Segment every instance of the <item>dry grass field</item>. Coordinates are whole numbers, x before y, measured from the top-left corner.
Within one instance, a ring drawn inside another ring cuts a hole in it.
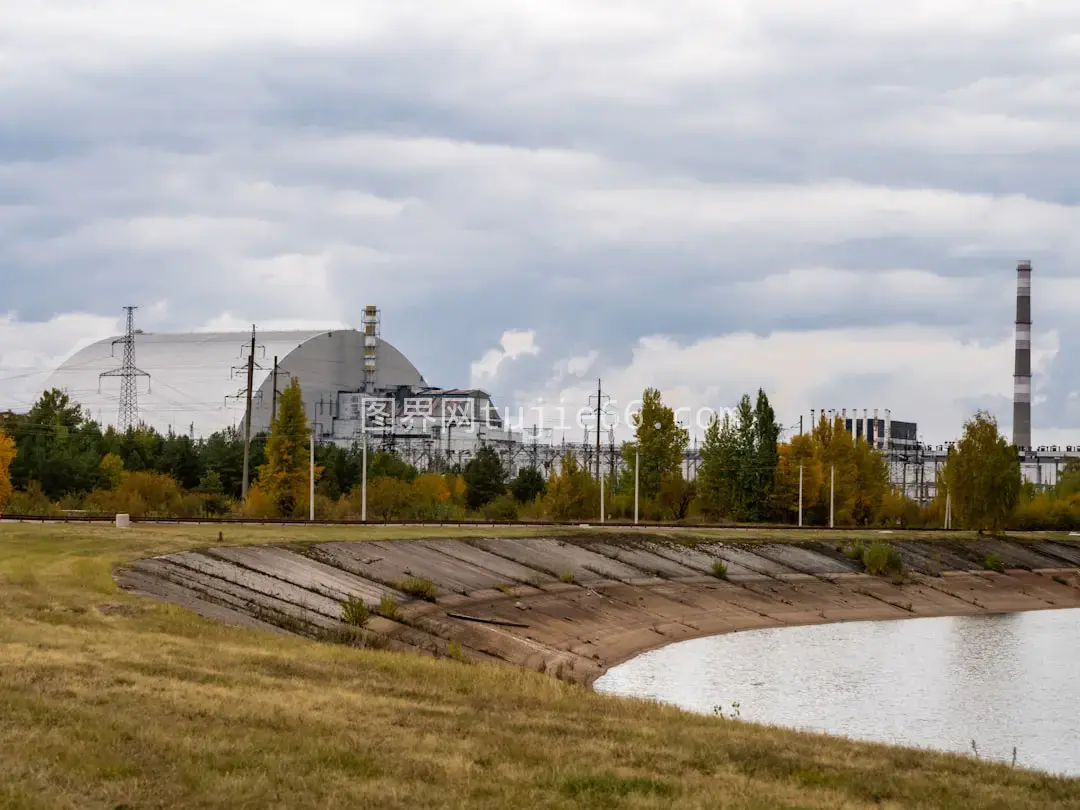
[[[110,573],[116,562],[216,543],[218,527],[140,527],[124,531],[106,527],[0,524],[0,807],[7,808],[373,808],[744,808],[929,808],[1037,810],[1080,808],[1080,780],[1066,780],[962,757],[857,743],[690,714],[642,702],[603,696],[535,673],[378,651],[364,651],[216,625],[177,608],[118,592]],[[477,535],[478,529],[225,527],[224,543],[239,543]],[[550,530],[499,530],[488,533],[552,535]]]

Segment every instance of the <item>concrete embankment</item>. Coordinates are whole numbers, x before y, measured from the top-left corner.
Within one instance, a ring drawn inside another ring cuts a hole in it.
[[[116,570],[121,587],[179,604],[210,618],[251,627],[302,634],[323,639],[509,663],[589,684],[612,665],[650,649],[683,639],[747,629],[843,621],[993,613],[1080,606],[1080,543],[1069,541],[891,541],[903,560],[903,577],[871,576],[836,543],[682,543],[667,539],[595,533],[576,538],[456,539],[221,547],[145,559]],[[342,601],[352,598],[363,600],[373,612],[363,632],[342,623]],[[375,614],[385,596],[400,606],[394,619]],[[988,555],[997,555],[1005,565],[1004,574],[983,570]],[[423,599],[413,595],[429,583],[434,590]],[[726,566],[726,580],[715,576],[718,561]]]

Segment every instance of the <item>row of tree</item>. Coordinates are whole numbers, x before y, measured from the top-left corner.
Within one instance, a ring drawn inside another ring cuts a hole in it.
[[[1019,460],[988,415],[980,413],[965,425],[965,433],[941,471],[937,500],[923,508],[890,489],[886,460],[861,438],[855,440],[839,421],[822,420],[807,433],[784,442],[766,393],[743,397],[734,413],[713,420],[706,432],[695,477],[683,474],[689,434],[655,388],[644,391],[632,441],[623,444],[624,472],[605,476],[605,515],[624,520],[635,515],[635,483],[638,488],[638,512],[643,519],[795,523],[801,505],[805,525],[827,525],[832,514],[837,525],[941,525],[944,497],[950,497],[954,525],[996,529],[1018,521],[1033,528],[1080,522],[1080,468],[1067,468],[1055,491],[1037,493],[1021,484]],[[309,426],[296,380],[282,394],[271,432],[252,441],[248,497],[241,503],[243,440],[234,430],[217,433],[204,440],[142,428],[121,434],[110,428],[104,431],[61,391],[47,391],[26,415],[5,415],[0,422],[0,510],[33,513],[59,509],[190,516],[234,513],[261,516],[304,517],[310,508]],[[600,482],[569,452],[546,475],[527,467],[511,478],[495,448],[483,446],[463,468],[445,473],[423,473],[390,453],[374,452],[368,457],[368,517],[375,519],[460,519],[470,515],[509,520],[524,517],[575,520],[596,518],[600,510]],[[316,449],[316,514],[322,517],[360,517],[361,451],[327,444]]]

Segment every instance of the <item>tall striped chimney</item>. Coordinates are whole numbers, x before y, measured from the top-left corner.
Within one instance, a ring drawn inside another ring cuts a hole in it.
[[[1030,449],[1031,444],[1031,261],[1020,261],[1017,267],[1017,297],[1015,343],[1014,396],[1013,417],[1013,443],[1016,447]]]

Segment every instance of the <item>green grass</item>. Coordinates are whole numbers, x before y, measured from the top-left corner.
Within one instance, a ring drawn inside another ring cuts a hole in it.
[[[571,572],[565,571],[559,574],[559,579],[562,583],[567,584],[574,584],[576,580],[575,575]]]
[[[712,563],[712,573],[714,577],[725,580],[728,580],[728,567],[726,563],[718,560]]]
[[[435,601],[437,593],[437,589],[434,583],[429,579],[414,577],[408,577],[407,579],[394,583],[394,587],[398,590],[411,596],[433,602]]]
[[[985,558],[983,564],[985,569],[999,573],[1004,573],[1006,569],[1005,563],[1002,557],[998,554],[994,553],[990,553]]]
[[[0,808],[343,808],[645,808],[848,808],[1065,810],[1080,805],[1080,780],[1066,780],[965,757],[859,743],[689,714],[647,702],[608,697],[534,672],[353,647],[219,625],[176,607],[117,591],[110,574],[116,562],[217,543],[217,527],[151,527],[120,531],[106,527],[0,526]],[[225,543],[431,537],[432,529],[225,527]],[[471,536],[478,531],[439,529],[438,535]],[[553,534],[500,529],[492,535]]]

